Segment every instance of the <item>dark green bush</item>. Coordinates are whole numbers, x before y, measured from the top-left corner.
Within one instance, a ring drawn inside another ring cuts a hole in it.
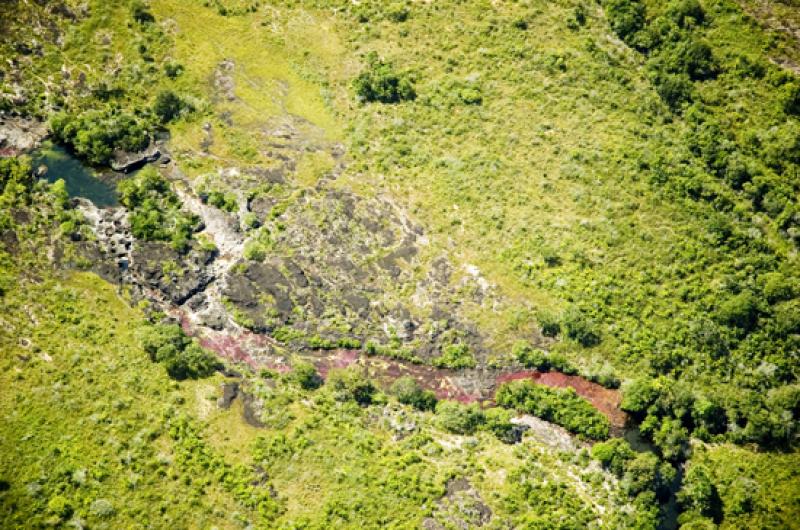
[[[650,406],[655,402],[659,395],[659,388],[651,379],[638,379],[630,382],[623,387],[623,397],[621,405],[622,410],[632,413],[641,418]]]
[[[774,303],[791,299],[795,293],[795,282],[787,278],[782,274],[778,272],[772,272],[767,274],[763,278],[764,284],[763,289],[763,293],[768,302]]]
[[[146,148],[150,141],[149,124],[125,112],[108,108],[103,110],[89,110],[79,114],[59,113],[51,119],[50,124],[53,135],[56,140],[72,148],[76,154],[93,164],[103,165],[109,162],[115,149],[135,152]]]
[[[209,204],[217,208],[230,212],[235,212],[238,208],[238,197],[233,193],[225,193],[221,191],[214,190],[200,196],[203,200]]]
[[[155,19],[151,12],[147,3],[142,0],[134,0],[131,5],[131,15],[136,22],[140,24],[146,24],[153,23]]]
[[[633,459],[636,453],[631,448],[627,441],[621,438],[612,438],[607,441],[594,444],[591,451],[592,457],[600,462],[604,468],[608,469],[617,476],[621,477],[629,461]]]
[[[711,48],[704,42],[694,39],[685,39],[664,47],[655,59],[659,67],[659,71],[664,71],[675,74],[685,74],[692,80],[703,80],[713,78],[717,72],[717,66]]]
[[[416,99],[416,95],[411,78],[406,74],[397,73],[392,65],[380,59],[376,53],[372,52],[367,56],[367,68],[352,82],[359,100],[367,102],[396,103],[403,101]]]
[[[476,367],[476,361],[471,353],[468,345],[464,344],[452,344],[444,347],[441,356],[433,360],[433,364],[438,367],[457,369],[472,368]]]
[[[443,400],[436,405],[436,414],[439,425],[444,429],[449,432],[457,434],[473,434],[485,421],[485,416],[483,412],[477,404],[464,405],[458,402]]]
[[[678,0],[670,2],[667,12],[669,16],[675,24],[682,28],[690,28],[704,23],[705,19],[705,13],[700,3],[696,0]]]
[[[178,325],[159,324],[161,325],[149,325],[139,331],[139,340],[142,347],[152,360],[164,365],[170,377],[177,380],[202,378],[210,375],[219,368],[220,364],[215,355],[202,347],[186,335]]]
[[[510,421],[512,417],[511,411],[497,407],[488,409],[484,412],[485,422],[482,428],[493,434],[501,441],[508,444],[520,443],[524,431],[520,426],[516,425]]]
[[[545,311],[539,311],[536,317],[543,335],[547,337],[556,337],[561,331],[561,327],[560,318],[555,314]]]
[[[750,291],[741,291],[743,292],[729,298],[720,304],[715,313],[715,318],[721,323],[732,327],[736,327],[748,331],[754,327],[758,319],[759,312],[758,307],[758,300],[754,294]]]
[[[376,389],[372,382],[368,379],[364,370],[354,366],[342,369],[334,369],[329,372],[326,385],[331,388],[334,398],[339,401],[354,401],[361,405],[368,405],[372,403]]]
[[[562,324],[567,337],[585,347],[589,347],[594,346],[600,343],[601,339],[600,333],[597,324],[590,318],[577,308],[570,308],[563,316]]]
[[[292,379],[304,389],[311,390],[318,388],[322,385],[323,381],[316,369],[311,363],[305,362],[299,362],[293,365]]]
[[[397,398],[400,403],[410,405],[422,411],[428,410],[432,410],[436,407],[437,399],[432,391],[422,389],[414,378],[410,376],[404,376],[396,380],[391,387],[391,391]]]
[[[693,88],[690,78],[685,74],[674,74],[659,72],[650,78],[659,97],[674,111],[680,110],[683,105],[692,101]]]
[[[798,116],[800,115],[800,82],[795,82],[791,83],[787,83],[783,88],[783,108],[786,114]]]
[[[664,418],[661,423],[660,427],[656,430],[653,436],[653,440],[655,444],[659,449],[664,458],[671,460],[678,460],[683,458],[687,449],[688,439],[688,432],[686,428],[682,426],[680,421],[672,418]]]
[[[578,371],[563,355],[544,351],[533,347],[525,341],[519,341],[512,347],[512,354],[523,366],[541,371],[549,371],[553,370],[571,375],[577,374]]]
[[[607,0],[603,2],[605,11],[612,29],[624,42],[631,43],[636,33],[643,29],[645,22],[645,14],[646,12],[644,4],[636,0]]]
[[[159,92],[153,105],[153,111],[159,119],[162,124],[166,124],[179,117],[184,110],[189,108],[187,104],[178,96],[169,90]]]
[[[575,390],[571,388],[552,388],[534,383],[527,380],[519,380],[504,384],[496,392],[495,400],[498,405],[508,408],[515,409],[528,413],[561,426],[573,433],[585,438],[600,440],[608,438],[610,426],[608,419],[587,401],[576,394]]]
[[[718,523],[721,519],[722,501],[716,488],[712,481],[708,469],[701,465],[691,465],[687,471],[683,480],[681,488],[677,496],[678,502],[682,510],[691,514],[698,514],[704,517],[710,517]]]
[[[184,213],[180,209],[181,204],[177,196],[171,189],[167,180],[152,167],[146,167],[133,177],[121,181],[117,187],[120,203],[128,209],[132,233],[137,238],[149,241],[171,241],[173,248],[182,252],[187,250],[194,231],[199,221],[194,215]]]

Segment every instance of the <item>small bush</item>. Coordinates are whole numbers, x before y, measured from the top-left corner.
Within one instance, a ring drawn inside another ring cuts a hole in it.
[[[607,438],[609,434],[610,425],[607,418],[593,407],[589,402],[577,395],[573,388],[562,389],[546,387],[527,380],[519,380],[504,384],[496,392],[495,400],[498,405],[508,408],[515,409],[528,413],[559,425],[583,438],[599,440]]]
[[[705,13],[700,3],[696,0],[679,0],[671,2],[668,8],[668,14],[675,24],[682,28],[688,28],[700,25],[705,21]]]
[[[396,380],[391,387],[391,393],[395,395],[400,403],[410,405],[422,411],[433,410],[436,406],[437,401],[433,392],[428,390],[423,390],[412,376],[404,376]]]
[[[58,518],[63,520],[69,518],[73,512],[73,508],[68,499],[61,495],[55,495],[47,502],[47,510]]]
[[[749,291],[744,291],[736,295],[731,297],[721,303],[716,312],[715,317],[719,322],[728,326],[740,328],[747,331],[754,327],[758,319],[758,303],[757,299],[753,293]]]
[[[556,337],[561,331],[561,326],[559,317],[552,313],[545,311],[538,312],[536,317],[543,335],[547,337]]]
[[[348,337],[343,337],[345,338],[340,338],[337,342],[338,347],[345,349],[356,350],[361,348],[361,342],[359,339]]]
[[[337,348],[337,343],[336,341],[318,336],[313,336],[308,339],[307,344],[309,348],[314,349],[331,350]]]
[[[134,0],[131,5],[131,15],[136,22],[140,24],[147,24],[155,22],[155,19],[151,12],[147,3],[141,0]]]
[[[563,320],[563,326],[567,337],[585,347],[591,347],[599,344],[601,340],[600,333],[595,322],[579,310],[575,308],[572,308],[565,313]]]
[[[168,181],[152,167],[146,167],[134,177],[121,181],[117,187],[120,203],[128,209],[132,233],[136,238],[149,241],[170,241],[176,250],[185,251],[199,221],[195,215],[183,213],[180,209],[180,201],[177,196],[170,188]]]
[[[548,371],[555,370],[566,374],[573,375],[579,372],[563,355],[546,352],[542,350],[534,348],[525,341],[518,341],[513,347],[512,354],[523,366],[541,371]]]
[[[499,408],[491,408],[484,411],[485,422],[482,428],[494,434],[498,439],[504,443],[511,444],[520,443],[524,429],[510,421],[512,416],[511,412],[505,409]]]
[[[107,518],[113,516],[116,512],[116,511],[111,502],[105,499],[98,499],[91,503],[90,510],[94,516],[101,518]]]
[[[361,405],[368,405],[372,403],[376,389],[372,382],[368,379],[364,370],[354,366],[342,369],[334,369],[329,372],[326,386],[331,388],[334,398],[338,401],[354,401]]]
[[[445,430],[452,433],[461,435],[472,434],[485,422],[485,415],[477,404],[464,405],[458,402],[445,400],[439,402],[436,406],[436,414],[439,425]]]
[[[162,325],[149,325],[139,331],[139,340],[142,347],[152,360],[164,365],[170,377],[177,380],[202,378],[210,375],[219,368],[220,364],[214,354],[203,348],[193,340],[185,335],[178,325]]]
[[[400,74],[395,71],[392,65],[381,60],[373,51],[367,58],[367,67],[353,82],[354,89],[359,99],[366,102],[395,103],[415,99],[416,95],[411,78],[406,74]]]
[[[311,390],[318,388],[322,385],[323,381],[316,369],[311,363],[301,362],[293,365],[292,379],[304,389]]]
[[[76,114],[61,113],[54,116],[50,122],[51,129],[56,140],[71,147],[76,154],[93,164],[102,165],[108,164],[115,149],[134,152],[144,150],[150,142],[149,128],[150,124],[133,115],[110,108],[102,110],[91,110]]]
[[[184,110],[190,107],[170,89],[159,92],[153,105],[153,111],[162,124],[167,124],[179,116]]]
[[[613,31],[625,42],[630,43],[636,33],[643,29],[645,22],[645,6],[637,0],[606,0],[603,4],[610,24]]]
[[[627,441],[621,438],[613,438],[607,441],[596,443],[592,448],[591,453],[593,458],[599,461],[605,468],[609,470],[617,476],[621,477],[628,462],[635,457],[635,453],[631,448]]]
[[[765,274],[764,281],[763,293],[768,302],[773,303],[791,299],[794,295],[795,288],[793,282],[789,280],[782,274],[778,272]]]
[[[438,367],[457,369],[472,368],[476,367],[476,361],[469,350],[469,346],[465,344],[452,344],[445,347],[440,357],[434,359],[434,365]]]
[[[651,80],[657,93],[662,100],[674,111],[680,110],[683,105],[692,101],[693,86],[687,74],[672,74],[659,72],[653,76]]]
[[[267,254],[267,250],[265,246],[259,241],[255,240],[250,240],[245,244],[243,252],[243,257],[247,260],[261,262],[265,259]]]

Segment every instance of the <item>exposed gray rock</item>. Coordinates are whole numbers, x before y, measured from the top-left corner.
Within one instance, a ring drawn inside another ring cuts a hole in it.
[[[142,167],[146,164],[157,161],[161,156],[161,150],[157,144],[153,143],[148,148],[143,151],[133,153],[119,150],[114,151],[110,165],[113,170],[118,172],[127,173]]]

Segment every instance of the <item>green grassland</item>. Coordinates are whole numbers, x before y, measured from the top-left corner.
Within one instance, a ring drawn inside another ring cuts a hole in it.
[[[417,528],[427,516],[447,521],[448,509],[460,515],[459,507],[437,504],[450,478],[467,478],[494,514],[494,526],[557,523],[565,527],[616,528],[629,525],[636,513],[623,509],[626,498],[585,454],[560,453],[532,439],[519,446],[506,445],[488,434],[463,437],[441,431],[431,415],[379,400],[370,407],[335,400],[327,387],[312,393],[298,389],[290,380],[252,381],[251,393],[266,401],[274,418],[265,430],[251,427],[242,421],[240,401],[227,411],[216,406],[224,376],[195,381],[176,382],[138,346],[137,329],[145,324],[141,311],[129,307],[107,283],[88,273],[59,273],[46,269],[20,271],[6,254],[2,271],[11,281],[2,299],[2,365],[0,409],[3,425],[0,447],[2,526],[8,528],[39,528],[69,524],[102,528],[178,527],[183,528],[240,528],[252,523],[261,528]],[[413,423],[405,437],[398,438],[394,424]]]
[[[800,417],[800,264],[796,253],[800,239],[800,85],[796,73],[800,50],[790,30],[799,18],[794,3],[718,0],[658,2],[648,0],[471,2],[208,1],[153,0],[149,2],[94,2],[77,24],[35,5],[0,5],[1,57],[20,57],[16,75],[0,77],[2,108],[83,125],[128,116],[132,131],[106,140],[125,146],[163,127],[170,131],[170,149],[186,177],[226,192],[252,193],[261,183],[225,177],[220,170],[274,167],[288,151],[278,131],[290,124],[304,143],[291,146],[290,201],[334,174],[331,152],[344,145],[344,166],[324,185],[372,197],[388,197],[424,228],[428,243],[418,258],[426,264],[445,254],[455,265],[454,286],[474,265],[499,294],[492,305],[463,301],[462,310],[487,339],[493,363],[504,364],[519,339],[545,344],[587,374],[608,373],[624,381],[625,405],[666,459],[689,462],[683,502],[685,527],[791,527],[797,525],[797,428]],[[98,526],[162,525],[234,527],[242,521],[292,528],[418,526],[426,516],[441,517],[447,480],[466,475],[496,517],[492,524],[540,527],[646,527],[653,522],[643,495],[627,513],[627,490],[583,461],[529,441],[508,447],[484,431],[456,442],[438,428],[435,413],[403,410],[422,430],[398,441],[379,417],[383,402],[365,408],[335,400],[328,388],[306,393],[287,379],[251,381],[253,391],[285,415],[261,431],[241,423],[237,407],[221,412],[214,403],[223,377],[177,383],[136,346],[135,332],[143,318],[94,276],[52,272],[40,253],[24,254],[3,261],[6,289],[2,299],[2,480],[10,527],[76,519]],[[63,30],[63,47],[41,35],[42,54],[22,54],[11,44],[30,27],[51,20]],[[355,80],[393,76],[414,90],[369,95]],[[97,163],[109,154],[85,138],[64,133],[62,138]],[[164,119],[157,102],[166,91],[180,99],[178,114]],[[25,103],[10,103],[21,86]],[[44,237],[26,227],[19,234]]]

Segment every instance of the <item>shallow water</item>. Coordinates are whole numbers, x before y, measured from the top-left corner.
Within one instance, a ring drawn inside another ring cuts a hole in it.
[[[118,205],[118,201],[115,187],[98,178],[98,172],[85,165],[65,149],[51,142],[44,142],[42,147],[31,153],[34,169],[44,164],[48,169],[46,176],[47,180],[51,182],[61,179],[65,181],[68,194],[72,197],[81,197],[89,200],[99,207],[109,207]]]

